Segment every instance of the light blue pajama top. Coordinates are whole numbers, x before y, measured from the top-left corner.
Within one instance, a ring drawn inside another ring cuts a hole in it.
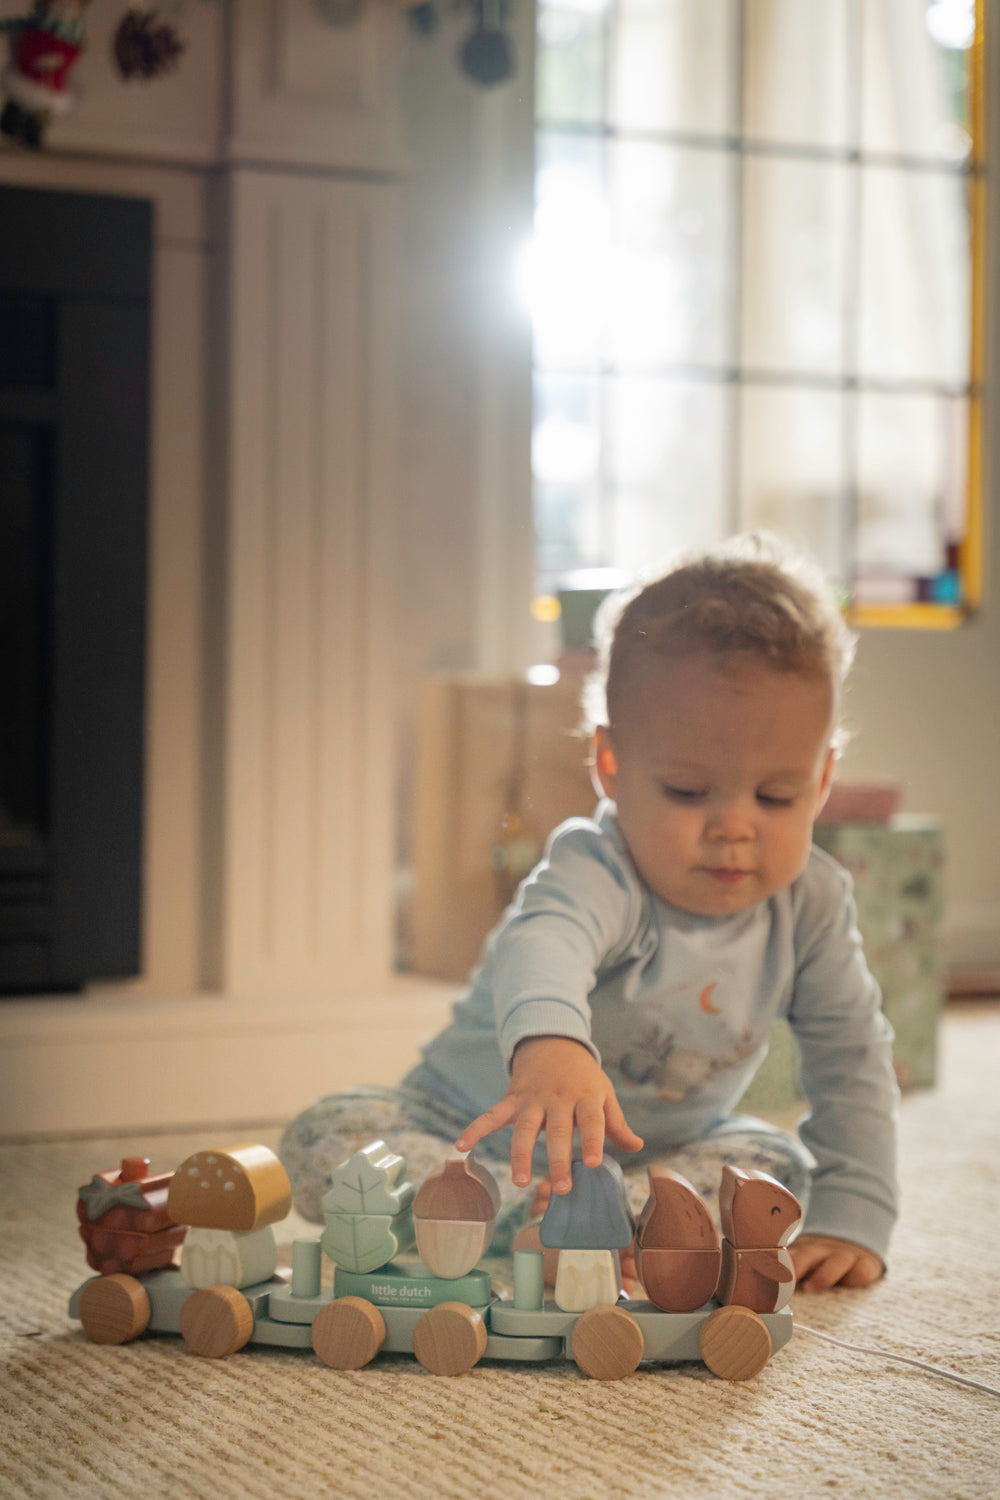
[[[742,913],[722,918],[693,915],[661,901],[643,884],[624,845],[612,802],[601,801],[593,819],[573,818],[553,831],[542,858],[485,944],[483,957],[447,1028],[425,1046],[422,1063],[405,1079],[472,1119],[505,1096],[514,1046],[526,1037],[555,1034],[573,1038],[587,1046],[609,1075],[629,1124],[645,1141],[644,1157],[698,1137],[730,1115],[766,1054],[773,1020],[787,1017],[800,1049],[802,1082],[811,1108],[799,1131],[816,1162],[804,1231],[846,1238],[884,1258],[897,1210],[895,1120],[898,1092],[891,1062],[892,1033],[862,950],[849,876],[833,859],[814,847],[802,874],[790,887]]]

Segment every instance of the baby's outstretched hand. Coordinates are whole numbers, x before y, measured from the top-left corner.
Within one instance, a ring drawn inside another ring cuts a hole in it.
[[[628,1126],[610,1080],[585,1046],[566,1037],[545,1036],[526,1039],[517,1046],[513,1055],[510,1086],[504,1099],[469,1125],[456,1143],[457,1150],[468,1151],[483,1137],[513,1122],[511,1161],[513,1181],[520,1187],[531,1182],[533,1149],[541,1130],[545,1130],[551,1183],[557,1195],[569,1192],[572,1184],[571,1165],[574,1128],[579,1131],[583,1160],[589,1167],[601,1164],[605,1135],[618,1146],[627,1151],[640,1150],[644,1142]]]
[[[830,1237],[806,1234],[799,1237],[789,1248],[797,1279],[797,1290],[809,1293],[824,1291],[835,1287],[860,1288],[868,1286],[880,1279],[884,1272],[883,1262],[874,1253],[851,1242]]]

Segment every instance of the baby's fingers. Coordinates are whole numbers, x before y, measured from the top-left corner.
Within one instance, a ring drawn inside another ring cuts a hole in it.
[[[577,1105],[576,1118],[583,1162],[589,1167],[599,1166],[602,1160],[605,1131],[605,1115],[600,1103],[589,1099]]]
[[[517,1110],[516,1103],[508,1097],[500,1101],[489,1110],[472,1121],[465,1129],[455,1143],[456,1149],[461,1152],[470,1151],[479,1140],[509,1124],[515,1118]]]
[[[607,1136],[614,1144],[627,1151],[637,1151],[642,1149],[644,1142],[629,1126],[617,1098],[613,1094],[605,1101],[604,1116]]]
[[[567,1194],[572,1188],[572,1149],[574,1125],[574,1115],[572,1106],[564,1102],[548,1106],[545,1117],[545,1129],[550,1178],[553,1192],[559,1195]]]
[[[512,1179],[515,1185],[523,1187],[530,1185],[532,1177],[532,1161],[534,1149],[545,1117],[544,1111],[539,1106],[523,1107],[516,1114],[516,1121],[512,1137],[511,1154]]]

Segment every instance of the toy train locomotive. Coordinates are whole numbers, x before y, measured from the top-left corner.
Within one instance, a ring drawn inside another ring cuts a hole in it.
[[[77,1212],[93,1276],[72,1295],[69,1310],[93,1342],[118,1344],[150,1332],[178,1334],[200,1356],[222,1358],[251,1343],[312,1351],[331,1369],[359,1370],[381,1353],[412,1353],[432,1374],[463,1375],[484,1358],[536,1363],[570,1357],[593,1379],[620,1379],[645,1361],[700,1361],[721,1378],[745,1381],[791,1338],[794,1270],[786,1247],[802,1216],[794,1196],[767,1174],[724,1167],[720,1196],[722,1240],[696,1190],[677,1173],[650,1166],[650,1195],[636,1226],[629,1211],[621,1169],[608,1158],[596,1169],[574,1161],[572,1192],[551,1199],[537,1233],[542,1248],[514,1250],[513,1297],[499,1296],[479,1262],[489,1248],[499,1203],[497,1184],[487,1169],[470,1156],[447,1161],[418,1188],[406,1179],[405,1161],[378,1140],[337,1167],[323,1202],[325,1230],[321,1237],[294,1241],[290,1276],[278,1273],[274,1227],[292,1207],[289,1180],[273,1151],[254,1144],[197,1152],[171,1173],[150,1176],[145,1158],[129,1158],[80,1189]],[[629,1299],[622,1291],[619,1252],[633,1244],[646,1300]],[[554,1297],[544,1296],[544,1254],[556,1263]],[[320,1283],[324,1254],[335,1264],[332,1286]],[[419,1260],[406,1256],[415,1239]]]

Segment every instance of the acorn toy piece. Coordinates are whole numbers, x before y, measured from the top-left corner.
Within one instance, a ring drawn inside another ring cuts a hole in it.
[[[801,1204],[786,1187],[768,1174],[758,1171],[745,1171],[724,1165],[719,1200],[722,1229],[722,1268],[716,1299],[723,1304],[747,1307],[760,1314],[778,1311],[788,1303],[795,1286],[794,1266],[786,1247],[802,1222]]]
[[[477,1265],[491,1243],[500,1201],[499,1188],[491,1173],[471,1156],[449,1160],[430,1174],[417,1193],[413,1203],[413,1210],[417,1249],[426,1266],[435,1275],[448,1280],[464,1276]]]
[[[722,1256],[718,1233],[704,1202],[692,1184],[680,1174],[653,1163],[648,1169],[650,1195],[639,1217],[637,1234],[636,1259],[637,1274],[649,1300],[666,1312],[689,1312],[702,1307],[714,1294],[720,1275]]]

